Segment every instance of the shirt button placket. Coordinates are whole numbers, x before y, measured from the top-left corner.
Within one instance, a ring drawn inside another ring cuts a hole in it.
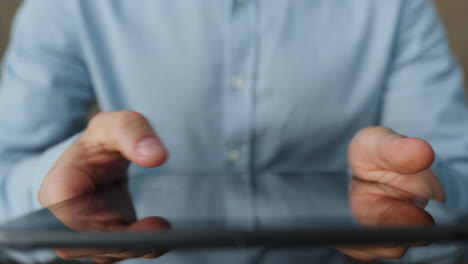
[[[232,86],[237,89],[244,88],[246,85],[246,80],[240,76],[237,76],[232,79]]]
[[[229,161],[233,164],[237,163],[240,158],[240,152],[236,150],[232,150],[234,151],[229,152],[228,157]]]
[[[228,221],[241,218],[254,225],[255,207],[252,181],[250,172],[251,168],[251,146],[253,130],[254,106],[254,87],[252,81],[255,71],[256,45],[255,38],[256,26],[255,21],[256,9],[255,0],[232,0],[232,4],[227,49],[226,86],[224,92],[224,123],[226,144],[224,157],[227,169],[233,173],[226,176],[226,183],[228,187],[225,193],[227,224],[236,225],[240,223]]]

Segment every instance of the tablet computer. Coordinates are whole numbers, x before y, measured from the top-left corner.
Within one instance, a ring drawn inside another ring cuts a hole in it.
[[[116,182],[13,220],[0,226],[0,248],[31,249],[36,248],[129,248],[174,249],[269,247],[320,247],[334,245],[351,245],[426,242],[465,242],[468,238],[468,225],[380,228],[368,229],[360,226],[355,222],[348,207],[346,181],[342,174],[326,172],[320,175],[324,180],[316,181],[317,173],[290,173],[257,175],[255,180],[268,182],[251,192],[242,189],[242,182],[249,176],[218,173],[191,174],[183,173],[176,174],[150,173],[129,178],[127,182]],[[163,217],[171,223],[172,229],[150,232],[129,232],[108,227],[129,224],[143,218],[153,216]]]

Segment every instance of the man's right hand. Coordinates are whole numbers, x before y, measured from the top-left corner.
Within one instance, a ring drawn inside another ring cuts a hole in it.
[[[43,181],[38,195],[38,199],[43,207],[47,207],[51,205],[96,189],[99,186],[119,181],[126,181],[128,167],[131,162],[147,167],[154,167],[162,165],[168,157],[167,151],[147,120],[140,114],[129,110],[116,112],[103,112],[98,114],[92,119],[83,135],[61,155]],[[142,257],[153,258],[160,256],[163,252],[153,251],[117,251],[56,249],[57,255],[64,258],[88,257],[99,263],[108,263],[128,258]],[[158,217],[151,217],[136,221],[129,221],[128,216],[121,215],[124,221],[110,227],[94,227],[84,231],[154,231],[168,229],[169,225],[166,220]],[[74,228],[70,217],[61,215],[61,219],[66,226],[69,219],[71,227]]]

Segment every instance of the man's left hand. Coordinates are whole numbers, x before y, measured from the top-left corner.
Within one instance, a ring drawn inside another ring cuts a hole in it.
[[[358,221],[365,227],[425,226],[434,224],[433,218],[424,209],[430,199],[443,202],[446,198],[443,189],[437,178],[430,168],[434,158],[434,152],[432,148],[426,141],[416,138],[407,138],[385,127],[370,127],[362,130],[355,135],[349,147],[349,161],[354,176],[351,184],[350,199],[351,208]],[[399,258],[404,255],[409,246],[418,246],[423,245],[427,243],[417,243],[415,244],[407,244],[353,247],[341,247],[337,249],[350,256],[365,261],[374,260],[380,258]]]

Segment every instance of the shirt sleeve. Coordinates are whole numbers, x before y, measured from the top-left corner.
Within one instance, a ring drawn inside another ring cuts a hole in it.
[[[443,185],[447,196],[445,207],[459,210],[468,210],[468,194],[466,190],[468,186],[468,110],[464,90],[463,77],[459,65],[451,54],[443,26],[439,20],[438,15],[431,1],[423,0],[402,1],[401,17],[394,49],[394,57],[390,67],[390,74],[386,83],[386,91],[383,97],[381,124],[395,130],[399,133],[409,136],[419,137],[428,141],[434,147],[436,158],[433,168]]]
[[[24,2],[15,19],[11,41],[4,59],[1,77],[0,94],[0,222],[22,215],[40,207],[37,196],[40,185],[47,172],[61,153],[84,127],[94,97],[85,65],[81,57],[77,39],[79,34],[73,24],[73,11],[67,6],[71,1],[52,0],[48,1],[29,0]]]

